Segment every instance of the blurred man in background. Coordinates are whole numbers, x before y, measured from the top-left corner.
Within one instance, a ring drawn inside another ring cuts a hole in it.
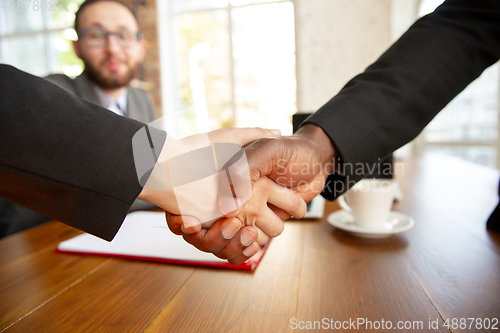
[[[75,16],[75,29],[79,39],[73,42],[74,50],[76,54],[83,62],[85,66],[83,73],[74,79],[62,74],[49,75],[47,79],[78,96],[108,109],[120,115],[126,116],[148,124],[156,118],[152,103],[144,91],[129,86],[145,56],[145,43],[142,39],[137,18],[129,7],[116,0],[87,0],[81,6]]]

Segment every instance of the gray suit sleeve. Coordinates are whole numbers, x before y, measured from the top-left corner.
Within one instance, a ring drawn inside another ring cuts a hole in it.
[[[326,198],[333,199],[344,192],[356,182],[366,176],[375,163],[417,136],[439,111],[488,67],[497,61],[500,55],[500,0],[447,0],[435,12],[420,19],[392,46],[374,63],[361,74],[350,80],[340,92],[304,122],[318,125],[327,133],[340,154],[341,164],[337,172],[331,175],[323,192]]]

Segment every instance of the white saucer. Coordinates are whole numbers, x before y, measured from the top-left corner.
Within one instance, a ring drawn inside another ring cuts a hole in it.
[[[399,233],[411,229],[414,225],[414,221],[411,217],[398,212],[392,211],[389,213],[387,221],[383,227],[367,228],[356,224],[352,215],[348,212],[344,210],[339,210],[329,215],[327,219],[329,223],[335,227],[346,231],[358,237],[365,238],[384,238],[392,236],[394,234]]]

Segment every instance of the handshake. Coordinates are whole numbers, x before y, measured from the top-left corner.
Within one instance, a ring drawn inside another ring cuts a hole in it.
[[[137,198],[165,209],[168,226],[172,232],[183,237],[186,241],[202,251],[209,252],[236,265],[243,263],[256,253],[272,237],[278,236],[284,229],[283,221],[292,216],[300,218],[306,214],[306,204],[322,191],[328,176],[333,170],[334,148],[328,136],[317,125],[307,124],[291,136],[280,136],[279,131],[256,128],[236,128],[230,127],[177,140],[156,135],[150,125],[143,128],[133,137],[133,146],[137,175],[143,189]]]

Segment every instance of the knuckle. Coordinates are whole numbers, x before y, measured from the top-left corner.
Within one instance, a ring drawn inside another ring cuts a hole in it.
[[[280,235],[283,232],[284,228],[284,223],[280,220],[282,219],[277,218],[275,222],[274,221],[271,230],[270,228],[270,232],[268,235],[271,237],[276,237]]]
[[[275,236],[279,236],[284,230],[284,222],[280,220],[279,224],[277,225],[279,226],[277,230],[277,235]]]
[[[182,220],[179,221],[181,222],[176,222],[175,220],[171,220],[167,219],[167,224],[169,228],[171,231],[172,232],[177,235],[184,235],[185,233],[182,229]]]
[[[259,250],[260,246],[258,244],[254,243],[247,247],[247,249],[243,252],[243,256],[244,256],[247,258],[249,258],[256,254]]]
[[[305,214],[307,210],[307,206],[305,202],[299,195],[295,194],[293,197],[292,202],[293,206],[292,206],[294,210],[292,215],[295,217],[300,218],[302,218]]]
[[[258,238],[257,242],[259,246],[264,246],[269,240],[271,238],[267,235],[265,234],[261,234],[263,235]]]
[[[193,246],[199,250],[203,252],[209,252],[203,245],[203,244],[198,241],[197,242],[196,236],[192,235],[182,235],[182,236],[185,241]]]
[[[270,130],[259,127],[254,128],[257,129],[263,137],[264,136],[268,136],[272,135],[271,131]]]
[[[207,250],[204,252],[217,253],[221,252],[223,248],[219,246],[212,244],[207,244],[206,247]]]
[[[213,253],[215,256],[221,259],[228,260],[229,262],[230,258],[226,255],[227,254],[223,251],[217,253]]]
[[[212,240],[206,239],[208,238],[203,238],[202,242],[201,242],[203,245],[207,250],[206,252],[217,253],[221,252],[224,248],[224,244],[220,244],[217,242]]]
[[[236,259],[229,259],[228,262],[234,265],[236,265],[236,266],[241,264],[247,260],[238,258]]]

